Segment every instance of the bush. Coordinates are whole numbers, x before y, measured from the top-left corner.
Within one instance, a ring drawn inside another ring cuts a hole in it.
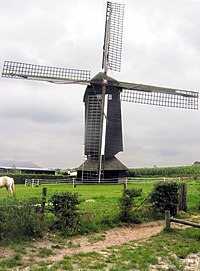
[[[142,192],[142,189],[139,189],[131,188],[129,189],[124,189],[123,193],[124,197],[126,195],[133,199],[136,197],[140,196]]]
[[[150,195],[150,201],[154,210],[154,211],[158,212],[163,213],[166,211],[164,210],[169,210],[172,216],[177,214],[178,203],[179,189],[179,188],[178,184],[174,182],[160,182],[156,184],[155,184],[154,188],[151,194]]]
[[[139,222],[138,217],[136,220],[133,213],[134,199],[142,194],[142,189],[138,189],[132,188],[130,189],[126,189],[123,191],[123,195],[119,200],[119,205],[120,209],[119,216],[119,220],[123,221],[124,222],[133,222],[137,223]]]
[[[22,201],[15,198],[8,198],[0,202],[0,240],[11,239],[27,239],[35,237],[39,237],[42,236],[43,230],[40,220],[41,217],[37,207],[38,205],[38,200],[33,198],[31,199],[27,199]]]
[[[59,230],[61,230],[64,235],[71,235],[77,233],[78,229],[79,229],[80,219],[77,206],[82,201],[78,199],[78,193],[72,193],[67,191],[67,192],[53,194],[50,200],[49,200],[52,204],[52,208],[50,208],[50,211],[54,214],[56,218],[56,222],[54,223],[54,227]]]

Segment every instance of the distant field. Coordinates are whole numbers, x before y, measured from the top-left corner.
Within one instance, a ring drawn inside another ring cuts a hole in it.
[[[200,175],[200,165],[193,165],[191,166],[185,166],[167,167],[163,167],[145,168],[135,168],[129,169],[130,176],[133,177],[148,177],[161,176],[165,177],[176,176],[189,176],[194,178]]]
[[[70,191],[75,193],[77,192],[83,200],[90,199],[96,199],[94,200],[103,199],[107,199],[108,201],[119,198],[122,194],[123,188],[123,184],[100,185],[86,185],[80,184],[75,187],[77,188],[73,188],[72,184],[52,184],[48,185],[44,184],[46,185],[41,185],[38,187],[34,186],[33,188],[30,186],[19,185],[15,185],[16,197],[18,198],[41,197],[43,187],[47,187],[47,196],[49,199],[53,193],[59,192]],[[152,188],[153,184],[151,183],[146,183],[144,184],[128,184],[128,187],[135,187],[142,188],[144,193],[144,194],[149,192]],[[4,189],[0,189],[0,198],[6,197],[6,193]]]

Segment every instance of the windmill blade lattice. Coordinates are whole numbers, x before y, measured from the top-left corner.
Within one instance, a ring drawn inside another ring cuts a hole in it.
[[[122,42],[123,28],[124,8],[124,4],[113,3],[111,2],[107,2],[106,21],[105,32],[104,43],[104,47],[103,61],[102,68],[106,68],[111,70],[120,72],[121,68],[121,64]]]
[[[130,83],[123,82],[119,82],[119,85],[123,90],[120,97],[122,101],[123,101],[153,105],[169,107],[181,108],[188,109],[198,109],[198,100],[199,94],[198,92],[181,90],[168,88],[158,87],[146,85]]]
[[[20,62],[9,61],[5,61],[4,64],[2,74],[3,77],[14,78],[19,79],[24,79],[39,80],[46,81],[54,83],[64,83],[71,82],[75,83],[77,82],[84,83],[88,83],[88,82],[90,78],[90,71],[86,70],[70,69],[54,67],[38,65],[22,63]]]

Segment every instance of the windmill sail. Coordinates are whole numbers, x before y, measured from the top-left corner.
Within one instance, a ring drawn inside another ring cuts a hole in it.
[[[14,78],[19,79],[25,79],[36,80],[47,81],[53,83],[67,83],[71,82],[76,83],[84,83],[88,84],[89,83],[90,75],[90,71],[86,70],[70,69],[54,67],[38,65],[11,61],[5,61],[4,64],[2,74],[3,77]]]
[[[106,20],[105,29],[104,43],[103,50],[103,56],[102,67],[106,73],[108,69],[120,72],[121,68],[121,64],[122,42],[123,26],[124,10],[124,4],[113,3],[111,2],[107,2]]]
[[[199,94],[198,92],[175,89],[159,87],[147,85],[137,84],[133,83],[119,82],[119,87],[122,88],[121,99],[123,101],[153,105],[169,107],[172,107],[188,109],[198,109],[198,102]]]

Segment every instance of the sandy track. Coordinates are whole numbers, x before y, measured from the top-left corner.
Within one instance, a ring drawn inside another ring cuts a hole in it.
[[[70,256],[74,254],[83,252],[83,253],[95,251],[97,252],[105,249],[108,247],[116,245],[121,245],[129,242],[133,240],[145,239],[151,236],[155,235],[163,230],[164,226],[164,221],[158,221],[154,222],[143,223],[138,225],[134,225],[127,227],[114,228],[109,230],[104,233],[102,233],[86,236],[70,239],[73,247],[66,246],[62,249],[56,249],[54,255],[49,255],[46,259],[54,261],[59,261],[65,256]],[[34,247],[38,249],[39,248],[52,248],[53,243],[48,241],[43,242],[38,242],[34,243]],[[102,238],[103,236],[103,240],[99,240]]]

